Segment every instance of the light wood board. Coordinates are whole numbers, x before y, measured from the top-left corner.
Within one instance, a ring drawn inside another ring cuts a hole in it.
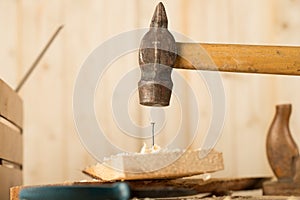
[[[0,14],[0,27],[6,28],[1,33],[0,41],[1,63],[0,70],[1,78],[12,86],[16,86],[54,29],[61,23],[65,24],[65,29],[43,59],[37,69],[20,92],[26,105],[25,142],[26,147],[25,156],[26,166],[24,175],[27,184],[47,183],[84,178],[81,174],[80,169],[95,162],[81,144],[74,126],[73,111],[70,102],[73,96],[74,85],[81,64],[93,49],[110,38],[125,31],[134,30],[138,27],[148,27],[155,7],[159,1],[138,1],[134,0],[120,1],[91,1],[79,0],[75,2],[58,0],[48,1],[25,0],[27,1],[0,1]],[[229,73],[223,73],[227,110],[223,133],[217,145],[224,154],[225,170],[217,174],[221,176],[270,175],[273,174],[267,162],[265,151],[265,134],[274,112],[273,105],[283,102],[291,102],[296,110],[292,113],[291,125],[295,139],[300,142],[300,134],[296,131],[300,129],[300,97],[299,88],[300,80],[296,77],[245,75],[233,75]],[[300,21],[300,1],[272,0],[263,1],[259,0],[244,1],[234,0],[217,1],[205,0],[164,0],[169,20],[169,29],[183,34],[195,41],[217,43],[264,44],[281,45],[300,45],[299,33]],[[193,77],[194,71],[189,73],[184,70],[173,70],[182,73],[189,80],[194,91],[199,94],[200,117],[202,125],[210,123],[211,98],[199,89],[199,79]],[[190,110],[182,118],[188,118],[187,123],[183,124],[183,132],[188,133],[190,125],[194,125],[189,115],[195,108],[190,108],[188,100],[191,96],[183,85],[179,91],[185,91],[181,101],[182,107]],[[112,72],[124,74],[124,68],[131,66],[138,67],[136,54],[128,60],[122,60]],[[136,123],[144,125],[149,115],[133,108],[135,114],[130,116],[141,120]],[[183,134],[178,145],[183,145],[194,136],[190,134]],[[158,142],[166,145],[171,140],[163,133]],[[107,104],[95,112],[107,113],[111,107]],[[129,146],[134,146],[138,151],[143,143],[131,143],[124,141]],[[103,122],[110,130],[117,125],[107,120]],[[172,113],[165,118],[175,124],[176,115]],[[109,75],[106,83],[115,86],[116,80]],[[116,135],[115,131],[105,132],[110,135]],[[249,149],[249,142],[256,145]],[[137,80],[132,80],[132,85],[136,84]],[[81,120],[91,120],[83,116]],[[106,102],[111,102],[109,95]],[[102,94],[107,94],[106,89]]]
[[[10,161],[15,163],[22,164],[23,158],[23,153],[22,134],[18,131],[17,131],[6,125],[2,122],[0,120],[0,158]]]
[[[6,119],[16,126],[21,130],[22,130],[23,113],[22,100],[18,94],[2,80],[0,78],[0,116]]]
[[[208,70],[213,71],[235,72],[254,73],[274,74],[293,75],[300,75],[300,47],[292,46],[273,46],[251,45],[223,44],[210,44],[188,43],[177,43],[179,55],[175,64],[175,68]]]
[[[18,169],[7,168],[0,165],[0,194],[1,200],[8,200],[9,198],[9,188],[15,186],[21,185],[22,183],[22,171]]]
[[[187,151],[181,155],[176,160],[168,161],[168,157],[169,158],[175,155],[176,158],[178,152],[158,153],[146,154],[130,155],[126,155],[116,156],[119,158],[112,158],[111,162],[106,162],[89,167],[85,168],[83,172],[89,175],[94,178],[107,181],[116,180],[130,180],[153,179],[164,179],[184,177],[201,174],[218,171],[224,169],[222,153],[212,151],[207,155],[203,158],[199,158],[200,151]]]

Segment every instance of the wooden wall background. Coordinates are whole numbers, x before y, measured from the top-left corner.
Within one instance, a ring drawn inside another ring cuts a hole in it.
[[[15,87],[52,33],[62,23],[65,27],[20,93],[24,101],[24,176],[25,184],[49,183],[87,178],[80,173],[85,166],[96,162],[87,152],[81,144],[76,132],[73,118],[72,99],[75,80],[82,63],[93,49],[114,35],[137,28],[148,27],[154,8],[158,1],[138,0],[63,0],[46,0],[42,1],[30,0],[0,0],[0,78]],[[300,145],[300,94],[299,89],[300,77],[273,76],[265,75],[226,74],[222,74],[226,96],[226,118],[222,135],[216,148],[224,153],[225,163],[225,171],[216,173],[216,176],[251,176],[272,175],[265,156],[265,139],[267,131],[273,117],[276,104],[289,102],[293,104],[293,111],[291,121],[291,131]],[[163,0],[169,17],[169,28],[200,42],[284,45],[300,45],[300,0]],[[209,95],[200,89],[206,86],[199,86],[199,81],[192,72],[180,72],[186,79],[192,83],[201,100],[200,113],[203,117],[203,124],[208,124],[211,108]],[[128,66],[137,66],[136,54],[132,53],[114,64],[128,70]],[[141,123],[146,123],[138,111],[133,105],[133,118],[139,118]],[[113,134],[115,127],[108,119],[107,124],[109,134]],[[114,77],[108,78],[107,94],[109,94]],[[100,115],[109,111],[107,107],[99,105]],[[188,105],[188,93],[187,97],[181,100],[183,107]],[[128,144],[139,150],[141,143]],[[188,132],[189,124],[184,124],[184,130]],[[164,145],[167,139],[162,137],[160,143]],[[184,142],[190,135],[181,136]],[[168,120],[173,121],[172,115]]]

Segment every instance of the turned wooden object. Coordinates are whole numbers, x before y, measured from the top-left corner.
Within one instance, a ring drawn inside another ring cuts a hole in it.
[[[276,181],[266,182],[263,186],[263,191],[265,195],[295,195],[300,196],[300,166],[299,151],[297,145],[294,140],[290,132],[289,125],[289,121],[291,113],[292,108],[291,104],[276,105],[276,113],[272,123],[269,130],[267,137],[266,147],[268,160],[271,167],[277,179]]]

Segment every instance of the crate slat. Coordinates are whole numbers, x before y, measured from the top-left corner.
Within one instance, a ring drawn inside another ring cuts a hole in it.
[[[20,129],[22,129],[23,113],[23,107],[22,100],[18,94],[2,80],[0,78],[0,116],[8,120],[15,125]]]
[[[0,165],[0,194],[1,200],[9,200],[9,188],[15,186],[22,185],[22,171],[18,169],[7,168]]]
[[[22,153],[23,149],[22,140],[22,134],[18,131],[6,125],[1,121],[0,122],[0,158],[19,164],[22,164],[23,157]]]

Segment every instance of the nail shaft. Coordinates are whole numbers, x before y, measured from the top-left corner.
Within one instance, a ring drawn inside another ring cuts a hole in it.
[[[155,122],[151,122],[152,128],[152,145],[153,147],[155,143],[154,139],[154,137],[155,129],[154,131]]]

